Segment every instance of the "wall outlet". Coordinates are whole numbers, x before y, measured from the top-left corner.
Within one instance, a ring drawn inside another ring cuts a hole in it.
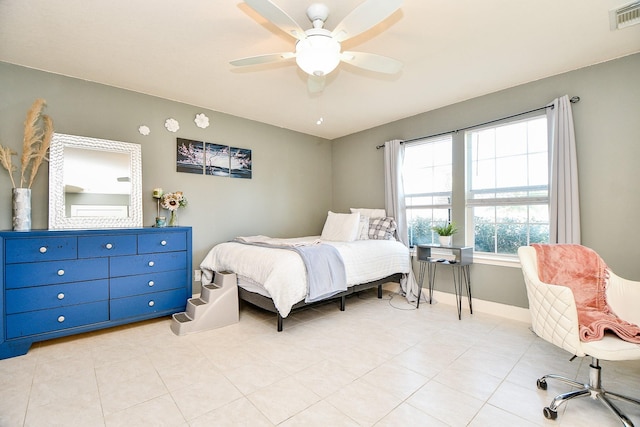
[[[199,270],[194,270],[193,280],[196,281],[201,281],[202,277],[202,273],[201,270],[197,269]]]

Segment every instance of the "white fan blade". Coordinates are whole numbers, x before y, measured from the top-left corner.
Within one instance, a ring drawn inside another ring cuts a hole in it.
[[[381,73],[394,74],[400,71],[403,66],[402,62],[396,60],[388,57],[369,53],[346,51],[341,54],[341,60],[349,64],[368,70]]]
[[[322,92],[325,86],[325,80],[326,82],[325,76],[321,76],[309,75],[308,77],[307,84],[307,88],[310,94],[311,93],[317,93]]]
[[[295,57],[295,53],[289,52],[283,52],[285,53],[268,54],[249,57],[234,60],[229,62],[232,66],[247,66],[284,61]]]
[[[303,29],[285,12],[279,8],[279,7],[268,0],[244,0],[248,5],[263,17],[278,27],[285,32],[298,40],[302,40],[306,38],[306,35]]]
[[[373,27],[385,19],[401,7],[403,0],[367,0],[349,13],[336,27],[331,34],[337,41],[341,42],[357,35]]]

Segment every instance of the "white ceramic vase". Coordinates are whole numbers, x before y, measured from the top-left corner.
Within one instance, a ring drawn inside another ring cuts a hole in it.
[[[27,188],[12,188],[12,204],[13,212],[12,223],[14,231],[31,231],[31,189]]]

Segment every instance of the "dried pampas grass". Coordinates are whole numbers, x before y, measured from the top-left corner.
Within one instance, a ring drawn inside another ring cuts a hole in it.
[[[15,182],[13,176],[13,172],[17,169],[12,163],[12,156],[18,153],[13,151],[8,147],[0,145],[0,163],[9,173],[10,178],[12,183],[12,187],[15,188]]]
[[[40,166],[46,157],[50,144],[53,133],[53,121],[49,116],[41,114],[46,104],[45,99],[37,99],[32,105],[28,112],[24,125],[23,150],[21,158],[20,183],[20,188],[31,188]],[[0,145],[0,163],[9,173],[13,187],[16,188],[13,172],[17,169],[12,163],[12,157],[15,153],[10,148]]]

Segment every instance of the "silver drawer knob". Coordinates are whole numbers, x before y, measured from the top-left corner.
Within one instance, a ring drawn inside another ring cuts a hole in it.
[[[64,299],[65,297],[64,293],[60,293],[57,295],[57,299],[60,300]]]
[[[166,246],[167,243],[166,240],[163,240],[159,243],[163,246]]]
[[[65,321],[65,317],[61,315],[61,317],[60,315],[57,319],[57,320],[60,324],[61,323]]]
[[[63,276],[65,273],[66,272],[62,269],[61,269],[57,271],[57,275],[59,276]]]
[[[151,287],[155,285],[154,281],[152,280],[148,282],[148,286]]]
[[[39,252],[43,254],[47,252],[47,247],[43,247],[45,246],[39,248]]]
[[[113,244],[109,243],[108,242],[105,246],[107,250],[109,250],[113,248]]]
[[[154,261],[149,261],[148,264],[149,267],[153,267],[155,265]]]
[[[153,307],[155,304],[156,303],[152,300],[148,302],[148,306],[151,307]]]

